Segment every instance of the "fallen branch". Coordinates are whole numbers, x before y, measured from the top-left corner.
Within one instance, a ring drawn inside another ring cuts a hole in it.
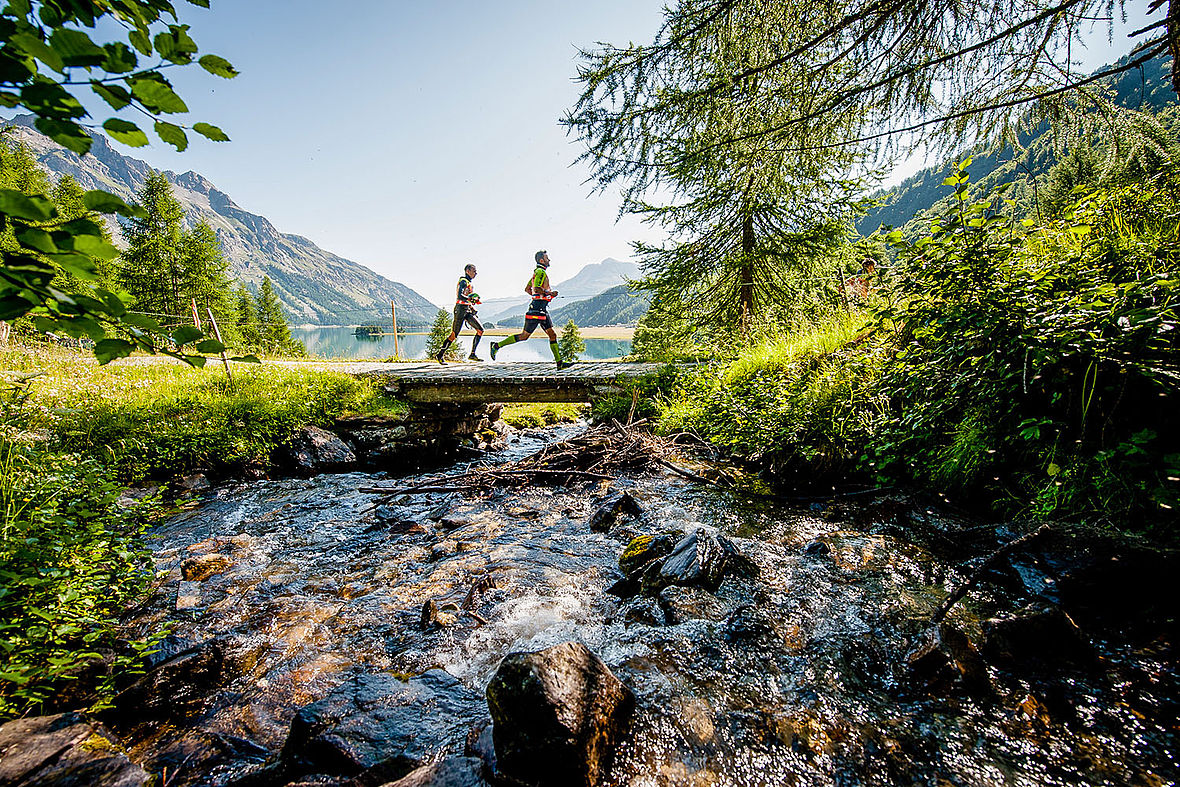
[[[973,572],[970,577],[949,596],[935,613],[931,620],[931,624],[935,625],[942,621],[954,605],[965,596],[968,591],[991,565],[1001,557],[1010,553],[1017,548],[1025,545],[1047,532],[1050,528],[1050,523],[1045,523],[1035,530],[1025,534],[1003,545],[990,554]]]

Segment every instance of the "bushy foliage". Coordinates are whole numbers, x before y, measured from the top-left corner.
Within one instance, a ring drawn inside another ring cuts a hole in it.
[[[660,414],[663,401],[672,390],[676,382],[678,374],[676,367],[670,365],[662,368],[655,373],[633,378],[621,378],[615,382],[615,392],[598,398],[592,402],[591,415],[593,419],[602,421],[613,419],[625,422],[629,419],[657,418]]]
[[[1180,394],[1180,350],[1174,337],[1180,325],[1180,216],[1176,209],[1176,182],[1167,173],[1134,185],[1091,189],[1074,200],[1061,216],[1038,227],[1032,218],[1019,223],[1003,211],[1003,199],[971,200],[965,162],[946,180],[956,193],[951,209],[932,223],[930,234],[911,242],[896,232],[890,297],[879,302],[873,329],[841,343],[747,354],[724,370],[700,372],[676,397],[666,419],[666,428],[689,428],[742,454],[769,458],[773,464],[855,470],[882,483],[911,481],[1011,509],[1145,525],[1167,519],[1180,503],[1180,433],[1173,400]]]
[[[20,439],[21,430],[28,425],[28,413],[9,397],[0,406],[0,668],[0,721],[33,711],[93,665],[105,661],[95,699],[100,704],[113,697],[115,676],[133,669],[145,643],[120,643],[116,635],[117,618],[126,604],[139,597],[148,576],[145,551],[138,537],[155,507],[149,502],[127,511],[116,505],[122,488],[97,461],[72,454],[48,454]]]
[[[453,324],[453,315],[440,309],[436,316],[426,343],[425,354],[428,359],[435,358],[446,340],[450,335]],[[448,348],[444,357],[448,360],[455,361],[461,358],[459,342],[454,342]]]

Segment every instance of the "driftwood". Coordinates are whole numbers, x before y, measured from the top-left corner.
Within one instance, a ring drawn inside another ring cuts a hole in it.
[[[1045,523],[1035,530],[1025,534],[1003,545],[994,551],[972,572],[971,576],[954,591],[943,603],[931,619],[931,624],[936,625],[944,619],[952,607],[965,596],[968,591],[982,576],[987,569],[1001,557],[1007,555],[1019,547],[1025,546],[1029,543],[1047,532],[1051,527],[1050,523]]]

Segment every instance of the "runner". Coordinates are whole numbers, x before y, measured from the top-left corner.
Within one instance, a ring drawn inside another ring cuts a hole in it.
[[[445,354],[451,344],[455,341],[465,322],[476,331],[468,361],[482,361],[475,353],[484,332],[482,324],[477,319],[475,306],[481,303],[479,296],[473,291],[472,280],[477,274],[476,265],[469,264],[464,267],[464,275],[458,279],[452,331],[435,357],[440,364],[445,364]]]
[[[558,293],[549,289],[549,278],[547,272],[550,262],[547,251],[541,250],[535,254],[536,268],[524,291],[533,298],[526,313],[524,327],[521,333],[492,344],[490,353],[492,360],[496,360],[497,352],[503,347],[529,339],[538,325],[544,329],[549,338],[551,352],[559,370],[572,366],[571,362],[564,362],[561,358],[555,331],[547,310],[550,302]]]

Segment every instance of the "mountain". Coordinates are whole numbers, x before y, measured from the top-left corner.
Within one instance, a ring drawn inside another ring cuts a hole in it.
[[[590,298],[554,309],[550,314],[555,327],[559,329],[572,319],[579,327],[616,325],[636,325],[650,305],[651,297],[649,293],[634,293],[625,285],[619,285]]]
[[[551,286],[558,291],[563,301],[578,301],[593,297],[624,284],[629,280],[639,277],[640,271],[637,265],[607,257],[602,262],[587,264],[571,277]],[[518,297],[484,299],[481,315],[486,314],[489,321],[498,323],[520,319],[530,299],[524,294]]]
[[[857,231],[866,236],[883,224],[899,228],[949,195],[949,190],[943,183],[952,161],[939,166],[923,169],[893,188],[879,192],[874,196],[886,199],[886,204],[871,211],[857,222]],[[1170,61],[1163,58],[1154,58],[1138,69],[1129,70],[1112,78],[1110,84],[1115,102],[1129,108],[1159,111],[1177,102],[1170,83]],[[986,183],[990,186],[1012,181],[1019,175],[1030,171],[1038,175],[1044,174],[1057,160],[1049,151],[1031,152],[1042,147],[1035,144],[1038,138],[1050,131],[1045,125],[1021,140],[1028,152],[1015,157],[1011,146],[986,155],[973,154],[969,170],[973,184]],[[962,152],[954,160],[962,160],[968,153]],[[1125,63],[1128,58],[1122,58],[1115,66]]]
[[[305,237],[279,232],[267,218],[244,210],[200,174],[191,171],[181,174],[165,171],[164,175],[172,184],[190,225],[203,218],[214,230],[230,263],[230,274],[256,290],[264,276],[269,276],[287,313],[295,323],[330,324],[389,323],[391,299],[397,305],[399,325],[431,325],[438,307],[410,288],[383,277],[361,265],[323,250]],[[31,116],[23,115],[6,122],[14,125],[13,135],[26,144],[54,178],[70,173],[84,189],[104,189],[132,202],[152,168],[145,163],[117,152],[103,135],[95,135],[90,154],[80,158],[34,130]],[[119,227],[111,227],[117,245],[123,241]]]

